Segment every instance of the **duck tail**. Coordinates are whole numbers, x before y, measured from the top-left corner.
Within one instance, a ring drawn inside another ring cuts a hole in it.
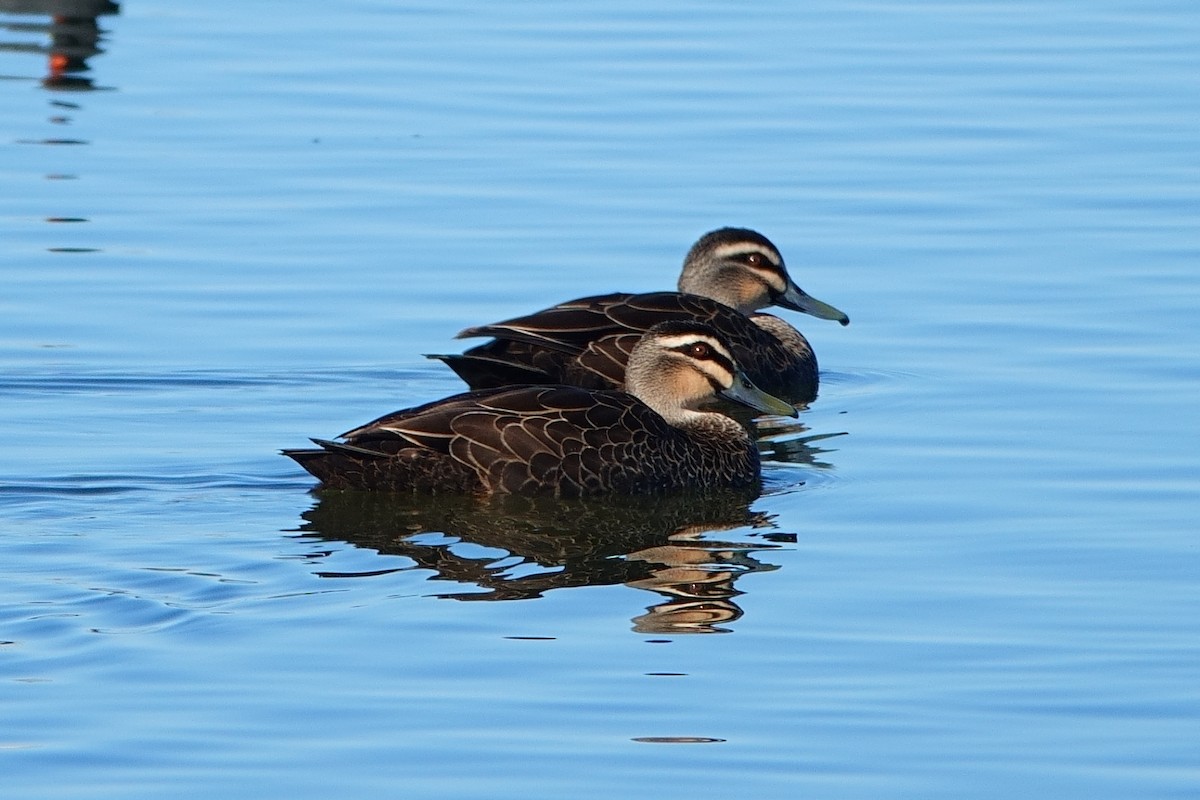
[[[555,383],[545,371],[531,366],[498,359],[466,354],[426,354],[427,358],[442,361],[452,370],[472,389],[487,389],[518,385]]]
[[[309,448],[285,449],[279,452],[294,460],[304,469],[319,480],[327,487],[335,487],[343,483],[342,477],[350,473],[362,470],[364,464],[388,457],[387,454],[350,444],[314,438],[313,443],[318,445],[319,449]]]

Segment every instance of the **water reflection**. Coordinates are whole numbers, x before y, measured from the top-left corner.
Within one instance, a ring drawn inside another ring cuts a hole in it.
[[[106,32],[98,24],[98,17],[119,14],[119,4],[104,0],[0,0],[0,13],[50,17],[48,22],[29,23],[6,22],[0,28],[7,33],[24,34],[33,33],[49,35],[48,44],[35,44],[18,41],[0,41],[0,50],[45,54],[47,61],[47,73],[41,82],[48,89],[63,91],[86,91],[98,88],[84,73],[89,71],[88,59],[103,52],[100,44]]]
[[[553,589],[621,584],[655,593],[663,598],[632,620],[635,632],[664,634],[727,632],[726,625],[741,617],[736,582],[747,573],[778,569],[756,556],[796,537],[776,531],[772,518],[749,507],[755,496],[731,492],[707,496],[568,500],[504,497],[482,502],[470,498],[393,496],[370,493],[330,492],[321,494],[299,530],[322,539],[344,541],[385,554],[404,556],[415,563],[410,569],[432,570],[434,580],[472,585],[474,590],[443,592],[438,596],[460,600],[513,600],[538,598]],[[322,572],[324,577],[350,577],[344,573]]]
[[[832,469],[833,465],[822,459],[822,455],[832,451],[821,447],[818,443],[848,434],[843,432],[813,434],[803,420],[793,420],[780,417],[772,417],[753,421],[752,426],[762,460],[802,465],[824,470]]]

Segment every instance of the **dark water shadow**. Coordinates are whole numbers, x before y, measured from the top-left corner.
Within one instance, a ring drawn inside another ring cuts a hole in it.
[[[742,617],[736,584],[744,574],[778,569],[757,556],[795,540],[795,535],[778,532],[770,516],[749,508],[756,496],[730,492],[705,496],[563,500],[548,498],[501,497],[485,501],[459,497],[417,497],[355,492],[325,492],[304,516],[303,534],[411,559],[415,568],[432,571],[431,579],[474,588],[439,592],[436,596],[463,601],[500,601],[534,599],[558,589],[622,584],[657,594],[661,599],[632,621],[636,632],[663,634],[729,632],[725,625]],[[323,577],[345,578],[357,575],[319,571]]]

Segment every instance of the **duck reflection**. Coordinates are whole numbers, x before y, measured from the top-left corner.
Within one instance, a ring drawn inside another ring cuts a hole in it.
[[[847,434],[843,432],[813,434],[803,421],[787,419],[780,417],[771,417],[747,421],[757,441],[757,445],[763,460],[807,466],[823,470],[832,469],[833,465],[822,459],[822,454],[832,452],[817,444]]]
[[[438,596],[466,601],[533,599],[560,588],[623,584],[660,595],[663,599],[632,620],[636,632],[666,634],[728,632],[724,626],[741,617],[736,580],[748,573],[778,569],[757,559],[757,553],[777,548],[795,536],[777,532],[769,516],[748,507],[755,496],[734,492],[705,496],[646,497],[569,500],[505,496],[484,501],[459,497],[415,497],[353,492],[325,492],[305,517],[301,532],[411,559],[417,569],[432,570],[434,580],[473,585],[477,590],[444,592]],[[719,532],[737,535],[729,538],[712,536]]]
[[[46,54],[48,71],[41,84],[49,89],[67,91],[85,91],[97,88],[83,73],[89,72],[88,59],[103,52],[100,45],[105,32],[98,24],[98,17],[119,14],[119,4],[103,0],[0,0],[0,13],[50,17],[49,22],[29,23],[6,22],[2,26],[4,31],[15,33],[45,33],[50,37],[47,45],[0,41],[0,50],[35,52]]]

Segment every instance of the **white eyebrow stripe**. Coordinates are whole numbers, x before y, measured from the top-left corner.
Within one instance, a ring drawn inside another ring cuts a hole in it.
[[[669,349],[681,348],[698,342],[702,342],[708,345],[716,352],[733,362],[734,359],[727,349],[717,340],[707,335],[696,333],[685,333],[657,336],[656,339],[662,347]]]
[[[781,264],[781,256],[771,248],[752,242],[736,242],[717,246],[713,250],[713,257],[722,260],[737,255],[753,252],[759,253],[766,257],[769,262],[777,267]]]

